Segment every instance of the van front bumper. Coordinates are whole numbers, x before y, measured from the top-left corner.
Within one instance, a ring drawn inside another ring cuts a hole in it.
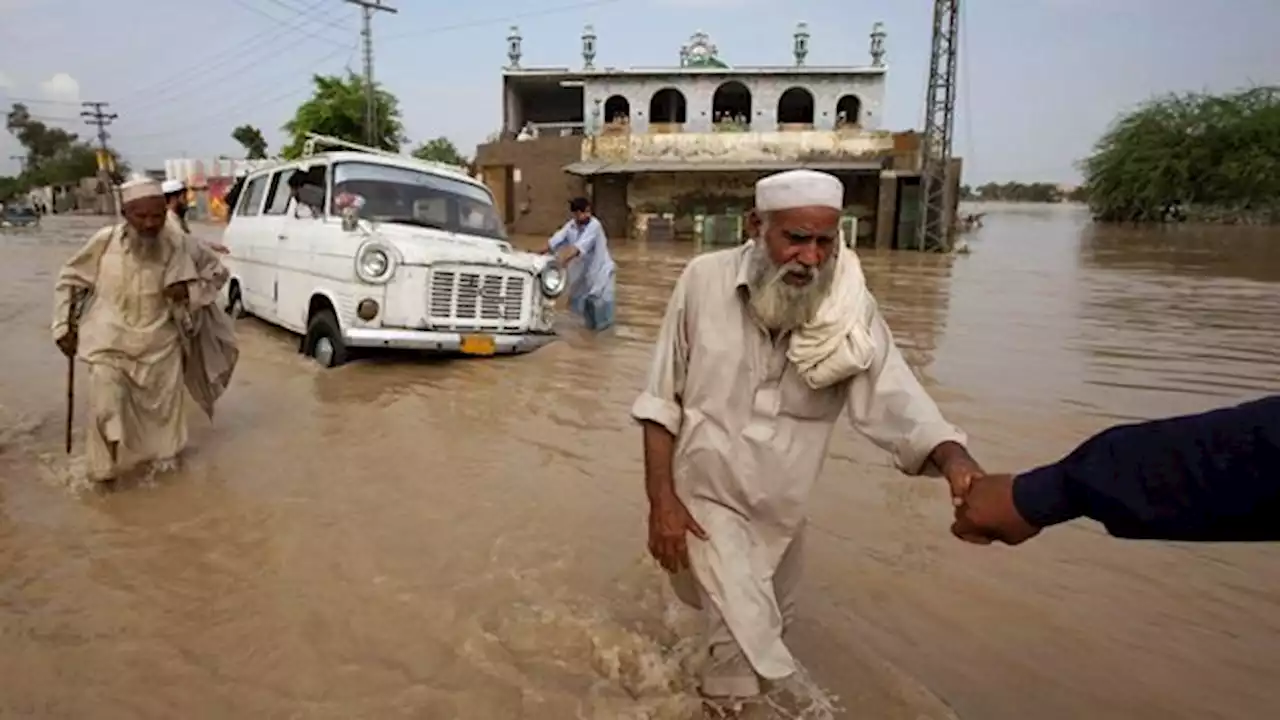
[[[448,353],[468,352],[468,354],[514,354],[530,352],[557,340],[555,333],[506,334],[478,332],[473,333],[379,328],[349,328],[344,334],[344,340],[349,348],[380,348]],[[472,348],[488,346],[491,339],[492,352],[477,352]]]

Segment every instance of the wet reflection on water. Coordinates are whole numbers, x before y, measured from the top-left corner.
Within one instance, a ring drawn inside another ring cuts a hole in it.
[[[249,319],[239,322],[243,363],[215,423],[196,422],[186,467],[151,487],[100,498],[71,496],[61,488],[69,463],[61,454],[62,365],[47,336],[51,273],[94,222],[54,218],[38,236],[0,237],[0,323],[6,342],[0,412],[0,672],[0,715],[67,717],[688,717],[690,676],[679,667],[696,622],[673,609],[660,577],[643,558],[644,507],[638,435],[628,418],[670,290],[693,247],[619,242],[619,326],[598,338],[561,319],[562,341],[526,357],[452,362],[390,355],[323,372],[295,354],[296,339]],[[969,549],[948,537],[946,495],[934,480],[898,478],[882,455],[841,427],[814,502],[814,535],[795,649],[853,717],[944,717],[941,696],[966,718],[1267,718],[1280,699],[1280,554],[1268,547],[1189,547],[1107,542],[1091,526],[1064,528],[1015,551]],[[969,431],[984,464],[1011,468],[1051,460],[1106,422],[1196,410],[1279,391],[1280,238],[1272,231],[1223,228],[1203,233],[1096,229],[1073,207],[993,208],[966,257],[864,252],[862,264],[903,351],[949,415]]]

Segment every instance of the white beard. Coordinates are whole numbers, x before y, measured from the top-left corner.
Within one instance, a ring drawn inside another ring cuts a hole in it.
[[[831,289],[834,279],[835,253],[828,257],[813,273],[812,280],[803,286],[793,286],[782,279],[789,273],[806,273],[810,271],[804,266],[795,262],[777,265],[769,258],[762,240],[756,239],[751,261],[752,267],[748,287],[750,294],[749,306],[758,321],[767,329],[774,332],[786,332],[793,331],[812,319]]]

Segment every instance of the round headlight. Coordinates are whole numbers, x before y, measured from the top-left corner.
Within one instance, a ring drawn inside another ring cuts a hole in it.
[[[542,271],[539,276],[539,281],[542,292],[548,297],[554,298],[560,295],[565,290],[566,278],[563,268],[555,264],[548,264]]]
[[[380,284],[388,282],[394,274],[396,258],[391,254],[395,251],[375,241],[363,245],[356,253],[355,262],[356,273],[360,280],[367,283]]]
[[[362,260],[362,266],[366,275],[372,277],[378,277],[385,273],[389,264],[389,261],[385,253],[380,250],[371,250],[366,252]]]

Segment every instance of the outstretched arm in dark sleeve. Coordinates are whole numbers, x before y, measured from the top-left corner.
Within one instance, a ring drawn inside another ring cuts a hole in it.
[[[1039,529],[1085,516],[1103,524],[1111,535],[1122,538],[1197,541],[1280,541],[1280,395],[1205,413],[1114,427],[1091,438],[1059,462],[1011,478],[992,476],[984,488],[975,487],[965,506],[957,510],[956,533],[969,539],[985,538],[1021,542]],[[1024,522],[1009,532],[999,528],[1011,515]]]

